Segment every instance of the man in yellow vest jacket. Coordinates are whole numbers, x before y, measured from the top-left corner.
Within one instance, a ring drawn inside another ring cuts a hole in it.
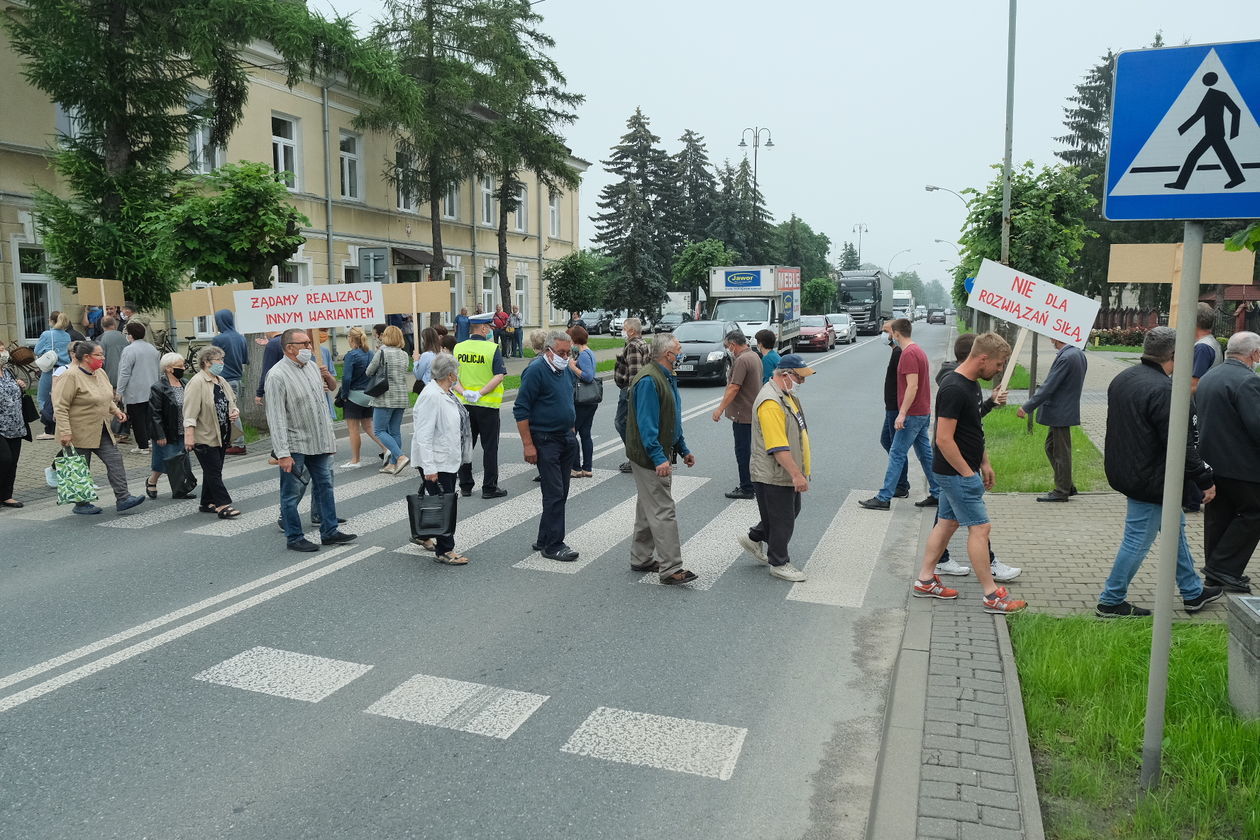
[[[470,338],[455,345],[454,354],[459,364],[459,381],[455,387],[468,412],[474,447],[480,439],[483,455],[482,497],[489,499],[506,496],[508,492],[498,486],[498,452],[500,429],[500,411],[506,367],[503,357],[496,343],[490,339],[493,315],[488,313],[470,316]],[[471,496],[475,483],[470,462],[460,466],[459,480],[462,496]]]

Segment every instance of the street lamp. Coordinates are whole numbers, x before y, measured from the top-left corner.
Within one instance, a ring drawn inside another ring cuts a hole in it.
[[[957,244],[953,242],[948,240],[938,239],[934,239],[935,243],[943,244],[947,244],[953,247],[960,257],[960,250]]]
[[[889,275],[893,275],[892,268],[893,261],[902,254],[909,253],[912,249],[905,249],[898,252],[891,257],[888,262],[888,271]]]
[[[865,232],[869,232],[869,229],[865,223],[858,223],[853,226],[852,231],[858,235],[857,257],[859,264],[859,269],[861,265],[861,246],[862,234]]]
[[[758,165],[758,151],[761,144],[760,138],[763,131],[767,139],[765,143],[766,148],[773,148],[774,146],[769,128],[755,127],[745,128],[741,136],[741,141],[738,145],[739,148],[747,148],[748,144],[746,138],[749,132],[752,132],[753,136],[752,146],[753,150],[753,179],[754,195],[757,191],[758,179],[757,173]]]
[[[934,191],[943,191],[948,192],[958,197],[960,201],[962,201],[965,207],[969,208],[967,200],[958,193],[950,189],[930,184],[924,187],[925,191],[931,192]]]

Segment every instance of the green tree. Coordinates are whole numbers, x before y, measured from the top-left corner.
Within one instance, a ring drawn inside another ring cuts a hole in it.
[[[623,211],[623,218],[614,235],[607,236],[602,253],[609,258],[607,301],[609,307],[654,321],[667,297],[666,277],[658,262],[659,244],[654,239],[658,231],[650,205],[640,194],[636,185],[632,182],[626,185],[625,192],[617,199]]]
[[[566,312],[591,310],[604,307],[606,286],[607,259],[588,250],[580,250],[569,254],[551,264],[543,273],[543,279],[547,285],[549,300],[554,307]]]
[[[914,297],[916,304],[925,303],[923,299],[924,294],[924,289],[922,281],[917,272],[913,271],[902,271],[893,277],[893,288],[896,290],[910,290]]]
[[[37,189],[36,210],[54,278],[71,286],[79,275],[121,279],[128,296],[142,308],[164,306],[183,277],[160,257],[163,250],[144,229],[150,214],[168,208],[180,174],[172,170],[171,161],[186,151],[189,132],[208,123],[212,142],[222,146],[241,118],[248,91],[248,68],[237,53],[256,39],[268,40],[282,56],[279,67],[293,84],[305,74],[328,77],[340,72],[359,90],[405,107],[416,94],[386,58],[360,44],[347,21],[328,22],[310,13],[303,3],[235,0],[198,4],[156,0],[29,0],[5,19],[15,52],[24,59],[23,76],[75,118],[78,128],[73,137],[62,137],[51,164],[68,191],[68,199]]]
[[[835,281],[826,277],[816,277],[806,282],[802,290],[802,306],[805,314],[825,314],[833,310],[836,303],[837,295],[837,286]]]
[[[1232,235],[1225,243],[1226,249],[1232,251],[1247,249],[1254,251],[1260,248],[1260,223],[1254,222],[1248,226]]]
[[[766,209],[764,199],[758,185],[754,182],[752,168],[746,156],[737,167],[734,184],[743,225],[748,258],[751,264],[765,264],[769,262],[770,242],[770,233],[773,217]]]
[[[828,259],[831,243],[826,235],[815,232],[810,225],[792,214],[788,221],[782,222],[771,229],[770,246],[767,256],[767,263],[801,267],[803,277],[825,277],[831,274]]]
[[[717,183],[704,141],[704,137],[688,128],[680,138],[684,147],[673,157],[679,187],[680,213],[684,242],[698,242],[707,238],[715,215],[715,203],[717,199]]]
[[[717,170],[718,191],[715,197],[713,220],[708,229],[708,237],[722,242],[731,249],[741,254],[741,258],[752,262],[743,211],[736,184],[736,172],[728,161]]]
[[[289,204],[290,195],[280,176],[266,163],[247,162],[225,165],[211,174],[199,176],[177,189],[173,206],[152,213],[143,228],[163,250],[159,257],[183,271],[193,270],[197,280],[219,284],[242,281],[254,283],[255,288],[270,288],[272,270],[281,267],[305,241],[300,227],[311,222]]]
[[[930,307],[939,307],[943,308],[947,306],[949,300],[949,296],[943,284],[938,280],[931,280],[923,286],[922,294],[924,299],[924,304]]]
[[[717,266],[728,266],[740,264],[740,254],[727,248],[720,240],[708,239],[702,241],[688,243],[673,264],[671,290],[690,292],[695,296],[698,289],[708,289],[710,269]]]
[[[856,249],[852,242],[846,241],[841,252],[838,268],[843,271],[856,270],[860,270],[860,263]]]

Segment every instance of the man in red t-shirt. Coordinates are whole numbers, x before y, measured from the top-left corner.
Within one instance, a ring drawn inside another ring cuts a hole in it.
[[[906,319],[894,319],[890,325],[891,335],[902,350],[897,370],[897,396],[898,412],[894,425],[894,436],[889,452],[889,462],[882,488],[876,496],[859,502],[860,506],[867,509],[888,510],[908,458],[909,450],[913,447],[928,481],[930,495],[915,504],[919,507],[934,507],[938,505],[939,486],[932,469],[933,460],[930,433],[931,401],[929,364],[926,354],[921,347],[911,340],[911,322]]]

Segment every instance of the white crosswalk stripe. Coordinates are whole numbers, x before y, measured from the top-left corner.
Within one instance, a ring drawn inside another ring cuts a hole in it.
[[[153,509],[147,510],[140,508],[145,512],[102,521],[97,524],[103,527],[122,529],[141,529],[171,521],[185,516],[199,513],[199,500],[174,500],[159,504],[148,500],[145,505],[153,504]],[[262,496],[279,494],[279,479],[269,479],[230,492],[234,504]]]
[[[845,607],[861,607],[863,603],[892,518],[891,514],[862,510],[857,500],[871,495],[871,491],[853,490],[840,507],[803,569],[807,576],[807,581],[793,584],[786,599],[826,605]]]
[[[284,698],[316,703],[368,672],[373,666],[265,647],[257,646],[193,676],[198,680],[215,684]]]
[[[550,696],[421,674],[411,678],[366,709],[366,713],[502,739],[508,739]]]
[[[683,566],[698,576],[696,580],[682,585],[692,589],[709,590],[744,551],[736,540],[739,533],[744,532],[759,520],[756,502],[751,500],[739,500],[731,503],[682,545]],[[644,575],[639,582],[661,585],[659,574],[652,572]]]
[[[579,560],[571,562],[558,562],[544,558],[537,552],[515,564],[515,568],[566,574],[575,574],[622,542],[630,536],[635,518],[636,499],[632,497],[624,501],[573,531],[565,538],[568,544],[580,552]],[[708,482],[709,478],[684,476],[676,476],[672,484],[675,501],[680,501]]]

